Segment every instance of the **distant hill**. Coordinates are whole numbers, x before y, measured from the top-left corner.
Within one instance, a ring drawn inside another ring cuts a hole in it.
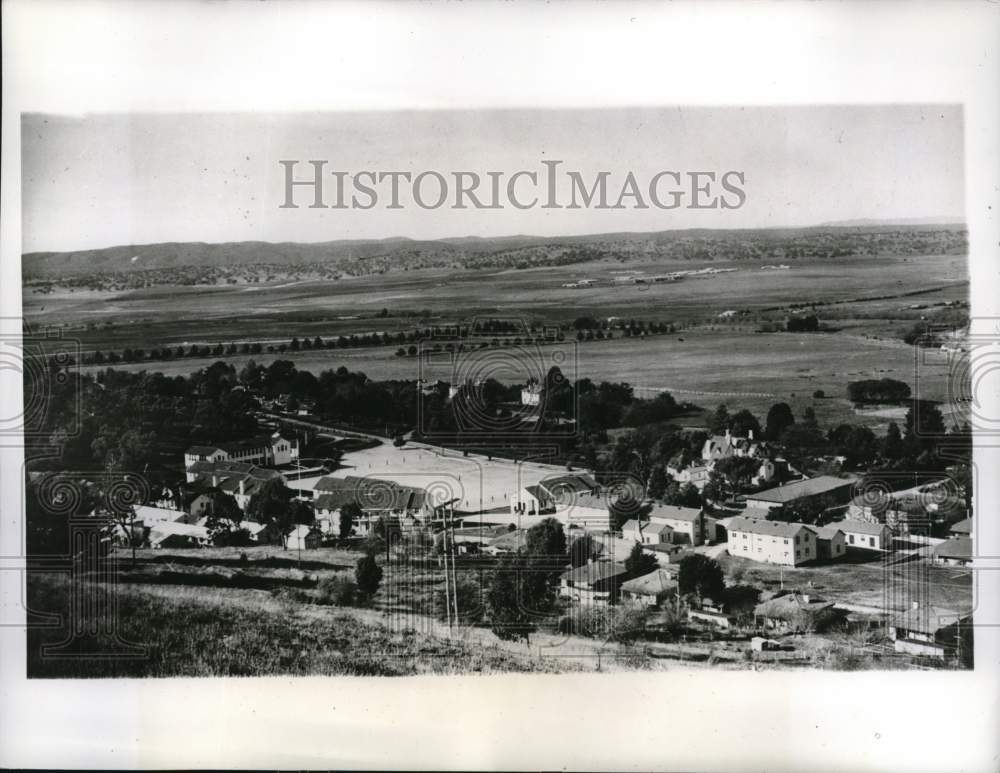
[[[965,247],[964,225],[958,223],[938,224],[849,221],[803,228],[747,229],[690,229],[653,232],[629,232],[550,237],[519,235],[500,237],[463,237],[434,240],[415,240],[403,237],[309,243],[247,241],[230,243],[184,242],[118,246],[82,251],[25,253],[21,264],[25,278],[54,278],[70,274],[117,274],[151,270],[204,269],[234,269],[252,266],[323,266],[353,274],[378,272],[400,268],[459,265],[470,267],[519,267],[560,264],[602,257],[625,259],[640,257],[701,260],[835,257],[841,255],[872,254],[917,254],[928,251],[952,252]]]

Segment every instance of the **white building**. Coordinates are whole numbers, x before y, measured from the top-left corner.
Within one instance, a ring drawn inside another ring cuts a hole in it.
[[[795,566],[818,558],[816,533],[806,524],[763,520],[737,516],[730,519],[727,526],[728,538],[727,550],[734,557],[744,558],[761,562]]]

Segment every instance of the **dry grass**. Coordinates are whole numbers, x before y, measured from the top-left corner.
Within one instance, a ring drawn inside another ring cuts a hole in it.
[[[59,643],[67,637],[65,623],[58,628],[30,628],[28,632],[28,677],[59,678],[306,675],[412,675],[426,673],[553,672],[571,670],[574,665],[556,660],[538,660],[493,648],[440,639],[408,628],[391,629],[342,612],[300,603],[285,603],[263,592],[196,588],[167,589],[123,587],[117,591],[117,633],[121,639],[141,646],[142,657],[128,657],[127,648],[107,632],[76,641],[59,655],[42,655],[42,647]],[[31,579],[28,596],[31,609],[40,613],[55,612],[65,616],[69,607],[67,580],[53,576],[36,576]],[[90,586],[95,595],[108,589]]]

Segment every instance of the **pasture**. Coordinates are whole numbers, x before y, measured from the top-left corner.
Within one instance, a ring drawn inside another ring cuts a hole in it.
[[[25,290],[22,309],[28,325],[59,328],[86,349],[162,346],[166,344],[254,341],[286,342],[293,336],[332,336],[354,332],[394,331],[420,324],[441,324],[487,316],[525,319],[539,323],[568,322],[581,315],[634,317],[681,323],[704,322],[729,309],[756,311],[801,302],[844,301],[942,288],[939,292],[966,298],[968,273],[965,256],[863,257],[792,261],[787,271],[762,270],[758,261],[632,261],[624,263],[609,259],[568,266],[501,270],[418,270],[325,281],[279,282],[262,285],[164,286],[118,293],[79,290],[40,295]],[[738,269],[727,273],[686,278],[674,283],[634,285],[613,283],[618,271],[640,271],[647,275],[705,267]],[[879,317],[907,319],[906,301],[874,301]],[[598,280],[594,287],[566,288],[561,285],[586,278]]]

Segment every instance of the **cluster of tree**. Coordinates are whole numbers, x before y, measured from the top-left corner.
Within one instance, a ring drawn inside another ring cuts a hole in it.
[[[46,388],[36,392],[33,382],[26,382],[26,400],[42,401],[47,409],[38,412],[39,429],[27,442],[56,449],[59,455],[33,463],[35,469],[56,466],[61,469],[88,470],[101,469],[144,472],[154,477],[167,461],[187,444],[201,440],[223,441],[248,438],[257,432],[253,399],[246,393],[231,388],[238,383],[232,366],[217,363],[185,377],[167,377],[158,373],[132,373],[107,369],[92,376],[50,381]]]
[[[506,640],[529,639],[530,633],[535,630],[538,620],[551,612],[555,599],[559,575],[563,571],[567,558],[567,546],[562,524],[554,518],[547,518],[527,531],[524,548],[520,551],[504,557],[490,575],[486,597],[486,602],[491,628],[498,637]]]
[[[792,316],[787,319],[785,327],[787,332],[815,332],[819,330],[819,321],[816,315],[806,315],[804,316]]]
[[[869,403],[896,403],[910,399],[911,391],[909,385],[904,382],[889,378],[868,379],[847,383],[847,397],[853,402],[858,404]]]

